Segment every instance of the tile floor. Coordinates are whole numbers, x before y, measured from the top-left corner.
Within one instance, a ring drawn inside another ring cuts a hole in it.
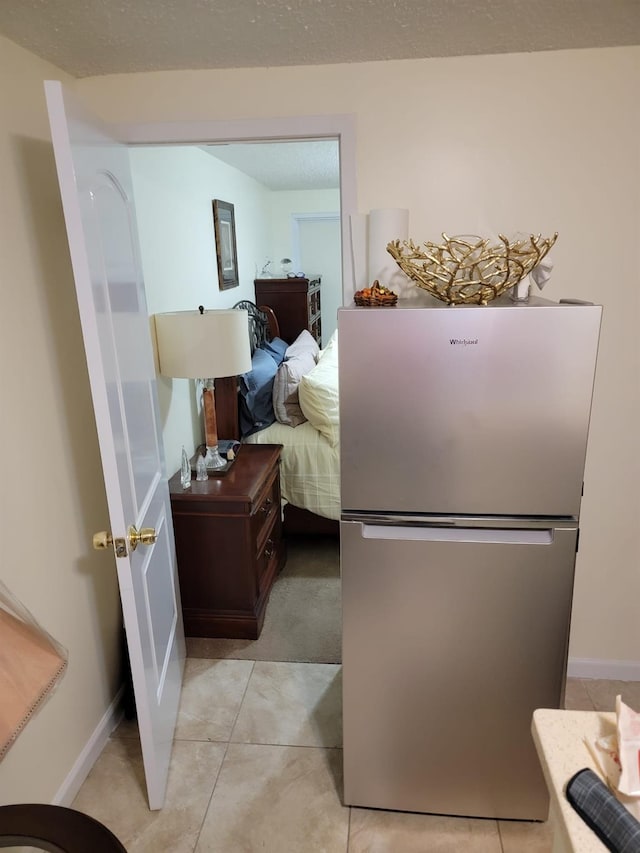
[[[117,835],[130,853],[297,853],[550,853],[552,836],[546,824],[441,817],[350,808],[341,806],[341,669],[339,665],[228,660],[188,659],[164,810],[152,813],[147,808],[140,748],[135,723],[125,721],[117,728],[72,805],[98,819]],[[568,680],[566,707],[587,710],[612,710],[617,692],[634,708],[640,708],[640,683]]]

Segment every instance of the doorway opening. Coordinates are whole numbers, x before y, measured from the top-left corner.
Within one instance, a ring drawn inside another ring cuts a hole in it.
[[[300,582],[319,588],[312,594],[297,594],[300,602],[311,599],[325,602],[325,617],[316,607],[317,625],[307,624],[298,644],[291,624],[300,623],[301,609],[294,603],[284,604],[281,629],[267,638],[268,615],[262,635],[264,650],[260,653],[250,641],[226,640],[192,640],[190,652],[195,656],[218,657],[232,656],[268,660],[292,660],[340,663],[339,559],[337,542],[298,542],[290,555],[288,566],[306,577],[287,577],[280,591],[272,590],[273,606],[278,607],[278,596],[296,599],[295,586]],[[326,311],[326,341],[335,329],[337,308],[350,298],[353,288],[347,238],[349,217],[355,210],[355,150],[350,122],[339,116],[330,132],[326,123],[321,135],[317,126],[310,128],[315,138],[311,138],[298,127],[295,132],[296,145],[313,147],[314,142],[330,143],[339,154],[339,180],[335,191],[336,206],[294,204],[289,210],[286,254],[291,256],[295,267],[306,271],[309,264],[315,267],[320,263],[325,285],[326,252],[313,255],[313,240],[308,233],[315,229],[324,232],[322,239],[336,246],[334,268],[326,276],[337,283],[331,288],[325,286],[323,294],[323,319]],[[216,123],[205,132],[202,125],[185,129],[180,139],[161,139],[160,129],[154,126],[129,129],[123,136],[133,143],[132,162],[139,163],[142,155],[159,156],[171,149],[175,151],[198,148],[246,176],[241,163],[274,147],[290,156],[293,143],[278,120],[277,134],[269,119],[261,128],[251,125],[249,136],[238,141],[237,127],[233,124],[225,129]],[[169,387],[164,395],[160,378],[159,391],[168,473],[176,471],[180,437],[184,437],[184,414],[179,414],[176,424],[162,408],[176,410],[174,389]],[[145,269],[150,313],[192,307],[174,302],[168,286],[154,292],[154,274]],[[218,297],[213,307],[230,307],[241,298],[255,299],[253,292],[223,293],[224,305],[212,285],[212,296]],[[178,263],[171,271],[176,286],[188,289],[188,260],[182,267]],[[199,415],[193,412],[195,396],[186,388],[189,399],[185,402],[195,428],[199,428]],[[185,244],[191,239],[212,245],[212,234],[183,233]],[[258,276],[261,257],[255,253],[251,260],[250,284]],[[138,210],[143,256],[146,236],[143,211]],[[298,193],[298,200],[302,199],[303,189],[290,187],[281,193]],[[278,265],[280,252],[269,247],[267,251]],[[308,171],[313,172],[314,163],[307,152],[306,161]],[[220,189],[219,197],[226,201],[224,190]],[[183,175],[187,184],[190,179],[186,169]],[[179,209],[173,215],[181,216]]]
[[[116,129],[118,138],[134,149],[139,146],[196,145],[222,145],[254,143],[261,144],[277,142],[336,140],[339,148],[341,234],[342,252],[342,304],[349,304],[355,290],[352,260],[348,248],[350,244],[350,218],[357,213],[355,116],[346,115],[300,116],[284,118],[242,119],[231,121],[204,121],[165,123],[149,123],[120,125]]]

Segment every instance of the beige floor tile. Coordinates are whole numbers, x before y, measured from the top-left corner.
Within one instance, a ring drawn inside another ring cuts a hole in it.
[[[590,711],[594,710],[593,703],[588,692],[584,681],[576,678],[568,678],[566,684],[564,708],[568,710],[585,710]]]
[[[189,659],[185,661],[181,700],[174,739],[228,741],[250,677],[254,662],[241,660]],[[113,733],[114,738],[139,738],[138,721],[123,719]]]
[[[178,742],[174,744],[169,774],[166,802],[163,810],[150,812],[148,807],[140,746],[134,739],[114,739],[109,742],[94,766],[73,803],[73,807],[92,816],[104,824],[118,837],[129,853],[158,853],[165,850],[174,853],[192,853],[206,812],[226,748],[226,744],[195,742]]]
[[[501,853],[501,844],[496,820],[460,818],[352,808],[351,813],[348,853],[428,853]]]
[[[277,663],[256,661],[231,738],[232,742],[306,746],[337,747],[342,745],[341,714],[342,710],[341,667],[333,664]]]
[[[548,823],[512,821],[498,821],[503,853],[551,853],[553,845],[552,830]]]
[[[595,710],[615,712],[615,699],[617,695],[621,695],[624,702],[636,711],[640,712],[640,682],[628,682],[612,680],[584,680],[586,689],[593,703]]]
[[[342,754],[340,750],[230,743],[196,849],[196,853],[231,853],[235,851],[272,853],[346,853],[347,846],[349,809],[342,806]]]
[[[225,741],[229,740],[254,665],[253,661],[228,660],[186,659],[181,698],[175,735],[175,739]]]

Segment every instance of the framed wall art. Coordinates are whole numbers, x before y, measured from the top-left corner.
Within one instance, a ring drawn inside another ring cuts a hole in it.
[[[235,227],[234,205],[214,198],[212,202],[219,286],[220,291],[239,286]]]

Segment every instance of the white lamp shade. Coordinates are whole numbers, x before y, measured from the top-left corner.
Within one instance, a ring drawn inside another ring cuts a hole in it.
[[[251,370],[251,358],[247,310],[218,310],[169,312],[155,315],[155,321],[159,368],[162,375],[178,378],[205,379],[230,376]]]

